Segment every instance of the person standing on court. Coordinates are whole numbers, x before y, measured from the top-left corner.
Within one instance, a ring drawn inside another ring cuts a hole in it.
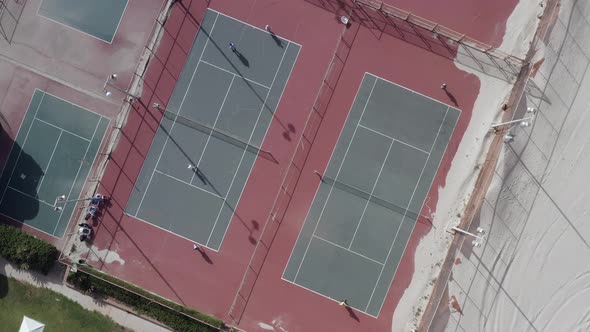
[[[235,44],[231,42],[229,42],[229,48],[230,48],[232,52],[236,53],[237,51]]]

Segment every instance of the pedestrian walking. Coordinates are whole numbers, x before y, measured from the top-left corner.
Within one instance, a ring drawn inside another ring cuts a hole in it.
[[[235,44],[231,42],[229,42],[229,47],[231,50],[231,51],[235,53],[237,50]]]

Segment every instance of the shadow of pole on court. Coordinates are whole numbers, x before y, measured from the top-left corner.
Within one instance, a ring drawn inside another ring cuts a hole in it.
[[[358,316],[350,306],[346,305],[347,306],[344,306],[346,310],[351,318],[358,322],[360,322],[360,318]]]
[[[267,110],[271,115],[274,120],[286,131],[288,131],[288,127],[280,120],[279,120],[274,111],[269,108],[265,101],[266,99],[259,95],[256,91],[252,85],[248,80],[244,80],[245,84],[247,84],[250,89],[254,94],[262,103],[262,108]],[[206,35],[211,44],[213,44],[239,76],[246,77],[242,73],[233,63],[226,55],[223,50],[213,39],[209,33],[202,28],[199,30]],[[189,15],[193,16],[189,12],[188,16]],[[275,38],[279,38],[276,36],[275,34]]]
[[[159,127],[166,135],[169,139],[178,149],[183,155],[192,165],[197,165],[192,159],[182,148],[179,144],[163,126],[160,121]],[[204,184],[210,186],[213,191],[220,197],[224,197],[203,172],[199,168],[197,175],[200,181]],[[232,206],[224,199],[224,205],[228,207],[232,212],[235,217],[249,230],[250,229],[245,221],[240,217]],[[250,230],[249,239],[251,243],[256,244],[256,240],[252,236]],[[147,109],[147,105],[145,105],[141,99],[138,99],[137,102],[145,108]],[[151,112],[147,111],[143,114],[150,114],[154,120],[156,120],[154,116]],[[157,109],[161,111],[163,109]],[[274,159],[274,157],[270,156]]]
[[[266,30],[270,35],[273,40],[277,45],[278,47],[283,48],[284,48],[284,46],[282,40],[272,31],[271,27],[267,25]]]
[[[203,259],[209,264],[213,264],[213,262],[206,252],[202,249],[200,250],[198,250]]]
[[[448,91],[448,88],[444,88],[446,89],[443,89],[447,96],[453,104],[457,107],[459,107],[457,100],[454,96],[453,94]]]

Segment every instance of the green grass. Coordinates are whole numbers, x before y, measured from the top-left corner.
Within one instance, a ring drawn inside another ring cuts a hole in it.
[[[83,291],[93,288],[93,294],[114,299],[130,307],[140,314],[153,318],[176,331],[197,332],[214,332],[219,331],[225,327],[224,322],[220,320],[170,301],[160,297],[154,294],[87,266],[78,266],[78,272],[71,272],[68,276],[67,281],[79,289]]]
[[[45,324],[45,332],[59,331],[128,331],[109,318],[97,312],[89,311],[62,295],[45,288],[39,288],[13,279],[0,276],[0,319],[2,331],[18,331],[24,315]]]

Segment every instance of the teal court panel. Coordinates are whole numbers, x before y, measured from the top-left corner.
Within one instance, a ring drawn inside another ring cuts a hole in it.
[[[53,204],[58,196],[65,195],[68,200],[79,198],[86,180],[110,122],[104,117],[37,89],[34,93],[0,178],[0,214],[15,221],[26,224],[52,236],[62,237],[72,215],[75,203],[66,203],[61,211],[54,211]]]
[[[460,114],[459,110],[366,72],[327,167],[323,174],[312,204],[283,274],[283,279],[335,301],[346,300],[351,307],[374,317],[378,316],[443,156]]]
[[[39,9],[38,14],[53,21],[57,22],[102,40],[108,43],[112,43],[129,0],[43,0]]]
[[[263,29],[257,28],[213,10],[208,9],[179,78],[143,165],[125,209],[125,213],[161,229],[202,245],[212,250],[220,250],[226,233],[234,217],[239,218],[237,210],[244,189],[257,159],[269,156],[260,150],[298,57],[301,46],[278,36],[272,37]],[[227,47],[231,41],[237,42],[239,51],[233,52]],[[240,42],[234,40],[239,35]]]

